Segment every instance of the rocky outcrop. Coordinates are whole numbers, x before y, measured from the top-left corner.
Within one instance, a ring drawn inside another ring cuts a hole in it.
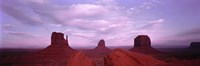
[[[121,49],[115,49],[111,54],[104,58],[105,59],[104,61],[105,63],[103,64],[107,64],[104,66],[153,66],[161,64],[163,64],[166,62],[163,62],[154,58],[151,56],[141,54],[128,51]]]
[[[100,51],[105,51],[103,52],[111,51],[111,49],[107,48],[105,45],[105,41],[102,39],[101,39],[98,44],[98,45],[95,49],[95,50]]]
[[[103,39],[99,41],[97,47],[96,47],[93,49],[87,50],[83,52],[87,55],[85,56],[87,56],[91,58],[92,59],[98,59],[106,56],[112,52],[112,50],[106,47],[105,42]]]
[[[134,40],[134,47],[151,47],[151,42],[150,38],[146,35],[141,35],[137,36]]]
[[[98,46],[104,46],[105,48],[105,41],[102,39],[101,39],[98,44]]]
[[[65,41],[64,36],[64,34],[62,33],[57,32],[53,32],[51,36],[51,45],[65,45],[63,44],[68,45],[68,40],[67,42],[68,38],[67,37]]]
[[[69,45],[68,41],[68,37],[66,34],[66,39],[64,39],[64,34],[62,33],[57,32],[53,32],[51,36],[51,45],[49,46],[45,49],[43,50],[48,51],[53,51],[57,52],[68,51],[70,52],[71,50],[73,53],[74,49],[72,49]]]
[[[77,52],[73,54],[69,59],[69,61],[67,65],[65,66],[95,66],[92,59],[86,56],[84,53],[80,52]]]
[[[9,61],[9,65],[14,66],[66,66],[68,62],[68,60],[71,56],[72,54],[76,52],[75,50],[70,47],[68,42],[68,38],[64,39],[64,34],[62,33],[57,32],[53,32],[51,36],[51,45],[50,45],[46,48],[41,50],[34,53],[29,54],[21,56],[20,56],[16,58],[11,61]]]
[[[151,56],[146,55],[132,52],[126,50],[120,49],[115,49],[114,51],[107,55],[103,57],[93,59],[93,58],[87,56],[85,53],[79,52],[74,53],[70,58],[68,63],[67,66],[155,66],[161,64],[165,64],[165,62],[161,61],[156,59]]]
[[[152,47],[151,46],[151,42],[150,37],[147,36],[149,35],[141,35],[137,36],[134,40],[134,47],[130,49],[130,51],[144,54],[152,55],[159,54],[163,54],[163,53],[157,50]]]
[[[137,53],[135,53],[120,49],[117,49],[113,51],[110,49],[106,47],[105,42],[103,39],[99,41],[97,47],[87,52],[79,52],[71,48],[68,42],[68,37],[67,35],[65,40],[64,35],[65,34],[57,32],[53,32],[51,36],[51,44],[46,48],[41,50],[34,53],[29,54],[25,55],[15,58],[11,61],[3,63],[4,65],[8,64],[12,66],[151,66],[162,63],[162,62],[153,58],[149,56],[147,56]],[[136,38],[137,43],[142,45],[136,46],[137,47],[145,47],[149,46],[150,43],[146,42],[147,43],[143,43],[143,41],[147,41],[148,38],[138,37],[140,38]],[[21,61],[18,61],[19,60]]]
[[[200,49],[200,42],[193,42],[190,44],[190,48],[193,49]]]
[[[68,37],[67,35],[65,40],[64,35],[65,34],[57,32],[53,32],[51,36],[51,45],[50,45],[46,48],[39,51],[36,53],[42,53],[47,54],[48,53],[52,54],[50,53],[55,54],[55,53],[62,54],[67,54],[67,55],[74,52],[75,50],[70,47],[68,41]]]

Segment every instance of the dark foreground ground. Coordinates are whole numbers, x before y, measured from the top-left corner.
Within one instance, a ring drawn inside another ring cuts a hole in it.
[[[35,52],[39,50],[42,50],[40,49],[13,49],[3,48],[5,49],[0,49],[0,58],[10,57],[19,56],[31,53]],[[2,60],[1,59],[1,61],[2,61]]]
[[[155,55],[154,57],[158,59],[166,62],[167,63],[169,64],[158,65],[161,66],[200,66],[200,49],[193,49],[185,47],[181,48],[155,48],[159,51],[163,52],[166,55]],[[4,58],[14,58],[20,56],[21,56],[32,53],[39,51],[37,50],[42,50],[40,49],[0,49],[0,62],[5,61],[7,60],[1,60]],[[90,51],[90,49],[79,48],[75,48],[76,50],[81,51],[88,53],[90,53],[89,49]],[[132,47],[108,47],[111,49],[117,48],[121,48],[127,50],[131,48]]]

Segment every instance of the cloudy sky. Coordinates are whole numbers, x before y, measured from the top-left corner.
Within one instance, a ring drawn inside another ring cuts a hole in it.
[[[96,46],[98,41],[101,39],[105,40],[107,46],[133,46],[134,38],[138,35],[144,34],[150,36],[153,45],[189,45],[190,42],[195,41],[200,41],[200,0],[0,0],[1,9],[0,10],[0,34],[1,40],[0,48],[35,48],[39,47],[42,48],[48,46],[50,43],[50,37],[52,32],[55,31],[64,33],[65,35],[69,35],[69,42],[72,47],[77,47]]]

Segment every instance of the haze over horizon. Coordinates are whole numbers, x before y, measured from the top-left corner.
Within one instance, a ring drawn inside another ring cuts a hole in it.
[[[0,44],[0,48],[30,48],[45,47],[50,45],[51,33],[55,31],[64,33],[64,34],[69,36],[69,42],[71,47],[77,47],[96,46],[100,39],[104,39],[107,46],[133,46],[134,38],[138,35],[148,35],[151,39],[153,45],[175,45],[173,46],[182,45],[188,45],[194,41],[200,41],[200,0],[125,0],[78,0],[0,0],[0,25]]]

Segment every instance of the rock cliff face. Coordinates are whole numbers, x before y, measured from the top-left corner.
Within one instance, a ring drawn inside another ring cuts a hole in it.
[[[104,46],[105,48],[105,41],[103,39],[99,41],[98,46]]]
[[[151,47],[151,42],[150,38],[146,35],[141,35],[137,36],[134,40],[134,47]]]
[[[68,38],[64,39],[64,35],[63,33],[53,32],[51,36],[51,45],[50,45],[46,48],[41,50],[34,53],[29,54],[22,56],[20,56],[8,62],[5,62],[5,64],[9,63],[12,66],[66,66],[67,62],[68,64],[68,59],[70,58],[72,54],[76,52],[76,51],[69,46],[68,42]]]
[[[49,46],[45,49],[43,50],[45,50],[49,51],[47,50],[51,51],[56,51],[57,53],[57,50],[60,51],[58,50],[63,51],[74,51],[74,49],[72,49],[69,45],[68,41],[68,37],[67,35],[65,40],[64,38],[64,34],[62,33],[57,32],[53,32],[51,36],[51,45]],[[53,50],[51,50],[51,49],[52,49]]]
[[[68,38],[65,39],[67,40],[64,39],[64,34],[62,33],[53,32],[51,36],[51,45],[64,45],[64,44],[68,45],[67,41],[65,41],[68,40]]]
[[[152,47],[151,46],[151,42],[150,37],[149,37],[146,35],[141,35],[137,36],[134,40],[134,47],[130,49],[130,51],[139,53],[151,55],[158,54],[163,54],[161,52],[157,50]]]
[[[57,32],[53,32],[51,36],[51,45],[50,45],[46,48],[38,52],[39,53],[50,53],[55,54],[53,53],[64,54],[69,54],[75,51],[75,50],[70,47],[68,41],[68,37],[67,35],[65,40],[64,38],[64,34],[62,33]]]
[[[190,44],[190,48],[193,49],[200,49],[200,42],[193,42]]]

